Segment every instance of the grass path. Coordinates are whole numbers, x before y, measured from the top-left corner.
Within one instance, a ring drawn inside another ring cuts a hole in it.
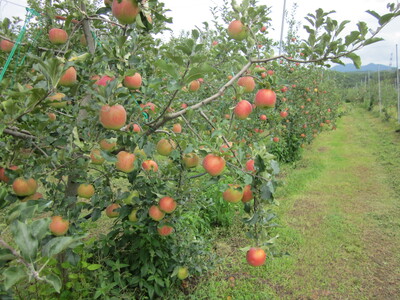
[[[355,109],[340,120],[336,131],[321,135],[307,150],[303,158],[294,170],[290,170],[285,178],[286,183],[277,199],[282,203],[278,209],[283,218],[279,221],[283,226],[278,231],[281,237],[279,243],[282,251],[287,251],[290,255],[269,260],[265,267],[259,268],[251,268],[244,263],[244,255],[234,247],[244,246],[231,237],[227,237],[222,253],[227,253],[224,263],[208,280],[201,282],[195,292],[187,298],[200,299],[400,299],[400,134],[394,132],[394,127],[382,122],[363,110]]]

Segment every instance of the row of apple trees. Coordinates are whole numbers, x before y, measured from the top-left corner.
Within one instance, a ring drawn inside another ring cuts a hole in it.
[[[269,209],[273,205],[279,164],[297,159],[302,148],[322,131],[334,129],[340,102],[324,70],[326,63],[348,57],[360,66],[360,59],[354,52],[364,46],[381,40],[377,35],[381,28],[398,15],[398,7],[389,4],[387,14],[370,13],[376,16],[380,25],[372,34],[362,21],[348,34],[343,33],[347,23],[333,20],[333,14],[318,10],[307,17],[305,28],[310,37],[301,41],[293,33],[288,37],[283,55],[276,55],[270,33],[269,8],[252,0],[228,3],[212,9],[215,21],[166,41],[165,34],[172,19],[166,18],[166,6],[159,0],[117,0],[100,2],[80,1],[29,1],[31,19],[23,24],[6,19],[1,22],[0,64],[3,76],[0,83],[0,198],[1,218],[0,259],[2,295],[23,299],[35,297],[88,298],[165,296],[173,285],[211,270],[214,260],[209,232],[213,226],[227,226],[235,216],[234,211],[239,210],[249,238],[244,257],[251,266],[262,266],[273,252],[275,215]]]

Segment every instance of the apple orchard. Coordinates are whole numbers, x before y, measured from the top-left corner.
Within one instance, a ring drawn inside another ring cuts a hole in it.
[[[237,219],[248,237],[242,249],[243,262],[255,267],[263,266],[270,257],[279,256],[274,246],[277,241],[274,229],[277,225],[274,194],[278,186],[279,163],[293,162],[300,157],[302,149],[322,132],[335,129],[335,121],[340,115],[341,101],[325,67],[331,62],[341,63],[341,58],[349,58],[359,67],[361,62],[355,51],[367,45],[380,41],[379,31],[399,13],[396,5],[387,5],[388,12],[382,16],[374,12],[381,26],[370,32],[365,22],[359,22],[348,35],[342,33],[348,22],[335,21],[333,13],[319,10],[309,15],[305,27],[310,37],[300,41],[292,21],[281,56],[274,54],[276,43],[269,37],[270,27],[269,9],[255,0],[224,2],[221,7],[212,9],[215,21],[164,42],[160,37],[173,20],[165,17],[166,8],[161,0],[106,0],[102,3],[82,1],[28,1],[27,21],[23,24],[5,19],[0,24],[0,63],[2,70],[0,85],[0,202],[1,214],[0,265],[2,276],[0,294],[22,299],[40,296],[46,298],[100,298],[124,294],[128,297],[163,297],[173,287],[205,274],[212,269],[216,261],[212,248],[212,229],[218,227],[228,227]]]

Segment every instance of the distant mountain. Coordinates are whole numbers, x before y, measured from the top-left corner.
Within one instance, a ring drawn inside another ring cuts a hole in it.
[[[362,65],[360,69],[356,69],[356,67],[352,64],[341,65],[337,65],[331,68],[331,70],[341,72],[367,72],[369,71],[374,72],[378,71],[378,66],[380,71],[386,71],[395,69],[395,68],[380,64],[375,64],[371,63],[363,67]]]

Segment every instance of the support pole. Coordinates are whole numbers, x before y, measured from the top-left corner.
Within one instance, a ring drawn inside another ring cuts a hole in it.
[[[398,56],[398,46],[396,43],[396,75],[397,81],[396,79],[397,85],[397,107],[398,119],[398,123],[400,123],[400,92],[399,77],[399,73]]]
[[[282,16],[281,31],[280,36],[279,51],[279,55],[281,55],[282,51],[283,32],[284,30],[285,15],[286,11],[286,0],[284,0],[283,11]]]

